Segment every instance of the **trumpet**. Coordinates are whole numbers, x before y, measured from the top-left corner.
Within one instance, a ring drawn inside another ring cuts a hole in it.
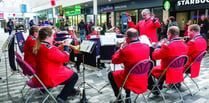
[[[104,29],[102,27],[98,26],[96,26],[95,29],[95,31],[102,31]]]

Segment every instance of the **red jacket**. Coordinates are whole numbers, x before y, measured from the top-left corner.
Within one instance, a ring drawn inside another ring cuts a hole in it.
[[[187,45],[183,42],[179,39],[181,38],[175,38],[173,39],[168,43],[164,45],[159,49],[154,50],[154,52],[152,54],[153,59],[157,60],[161,59],[161,66],[157,66],[153,68],[152,74],[156,76],[157,77],[159,77],[164,70],[173,59],[178,56],[183,55],[187,55],[188,49]],[[166,72],[166,84],[171,83],[178,83],[183,81],[184,80],[183,77],[183,67],[182,69],[178,69],[178,72],[176,69],[168,68]],[[173,71],[177,72],[174,75]]]
[[[73,75],[74,71],[63,66],[63,63],[65,63],[69,61],[69,54],[66,52],[62,52],[56,47],[46,42],[42,42],[37,55],[36,56],[36,64],[37,62],[36,69],[36,73],[43,83],[48,87],[54,87],[60,84],[68,79]],[[36,79],[33,79],[35,83],[39,83],[40,84]]]
[[[35,54],[33,54],[33,51],[32,53],[34,46],[35,48],[35,42],[36,38],[33,36],[29,36],[26,41],[24,45],[23,52],[24,50],[24,59],[29,65],[35,69],[36,65],[35,58]]]
[[[198,35],[196,36],[187,43],[189,49],[188,54],[189,60],[185,67],[185,69],[187,68],[197,55],[206,50],[207,48],[207,44],[205,40],[201,35]],[[194,78],[198,76],[199,75],[200,67],[200,63],[193,63],[191,67],[191,78]]]
[[[125,46],[117,51],[112,57],[112,63],[115,64],[119,64],[123,63],[125,67],[124,70],[118,70],[113,72],[113,76],[116,83],[119,89],[121,87],[124,81],[126,76],[131,68],[139,61],[146,60],[144,59],[149,59],[149,51],[150,53],[149,47],[148,45],[140,43],[139,41],[135,41]],[[143,76],[141,76],[129,75],[129,77],[125,85],[125,88],[129,89],[136,93],[142,93],[147,91],[147,75]]]
[[[184,30],[185,28],[185,31],[184,36],[188,36],[188,25],[185,25]]]
[[[156,29],[160,27],[161,24],[160,23],[158,19],[159,18],[155,18],[156,21],[154,23],[153,20],[149,19],[148,20],[146,23],[145,20],[143,20],[139,21],[139,23],[135,25],[134,24],[133,22],[129,22],[128,25],[130,28],[134,28],[140,31],[140,36],[143,35],[145,35],[151,39],[151,42],[156,42],[156,43],[158,42],[157,35],[157,31]]]
[[[87,40],[92,38],[99,38],[99,35],[94,35],[90,34],[87,36]],[[95,37],[93,37],[93,36],[94,36]]]

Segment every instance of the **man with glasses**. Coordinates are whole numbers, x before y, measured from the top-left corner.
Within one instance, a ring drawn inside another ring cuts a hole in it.
[[[153,13],[151,17],[150,15],[150,11],[149,9],[145,9],[143,10],[142,10],[141,14],[144,20],[139,21],[139,23],[135,25],[134,24],[132,21],[131,17],[128,17],[128,23],[129,21],[128,25],[130,28],[134,28],[140,31],[140,36],[142,35],[146,35],[149,39],[150,37],[151,43],[153,42],[157,43],[158,42],[156,29],[160,27],[161,24],[160,23],[158,18],[155,18],[155,16]]]

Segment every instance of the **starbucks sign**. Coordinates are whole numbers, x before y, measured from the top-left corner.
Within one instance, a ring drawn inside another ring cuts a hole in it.
[[[182,6],[189,5],[193,5],[202,4],[209,3],[209,0],[180,0],[177,2],[177,6]]]
[[[209,7],[209,0],[176,0],[175,5],[175,11],[180,11],[191,10],[204,9],[208,9]],[[172,10],[174,10],[173,8]]]

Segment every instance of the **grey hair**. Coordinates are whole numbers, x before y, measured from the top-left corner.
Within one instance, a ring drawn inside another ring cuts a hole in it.
[[[141,13],[141,14],[146,13],[146,14],[150,13],[150,10],[148,9],[143,9]]]

